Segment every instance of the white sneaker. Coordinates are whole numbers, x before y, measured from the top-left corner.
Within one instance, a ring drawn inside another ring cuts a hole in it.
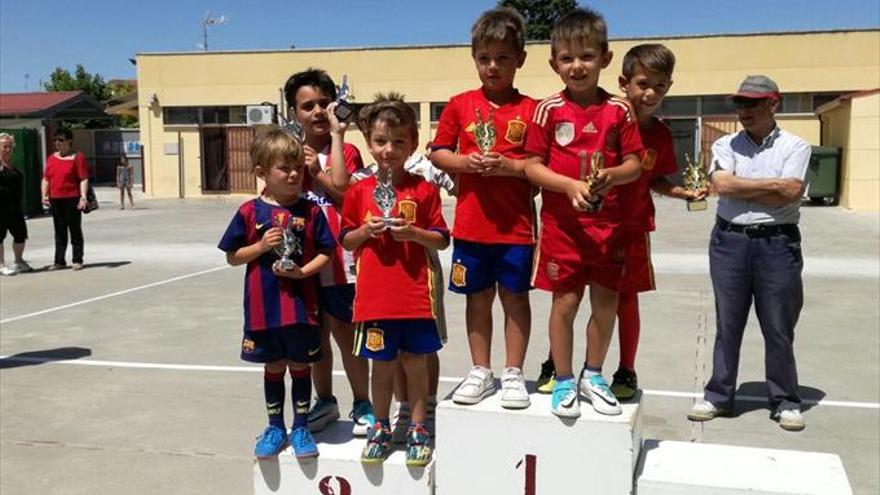
[[[15,265],[11,265],[13,266],[3,266],[0,270],[0,275],[9,276],[15,275],[20,272],[19,271]]]
[[[490,369],[479,366],[473,366],[465,380],[458,387],[453,395],[454,403],[470,405],[476,404],[495,392],[494,378],[493,373]]]
[[[580,393],[586,397],[591,403],[595,411],[604,415],[618,415],[622,413],[622,409],[617,399],[611,391],[609,386],[602,375],[594,375],[589,377],[583,372],[579,381],[579,385]]]
[[[568,380],[556,381],[552,392],[551,405],[551,410],[554,415],[564,418],[576,418],[580,417],[580,412],[577,388],[572,378]]]
[[[805,429],[805,421],[800,411],[796,409],[789,409],[787,410],[777,411],[774,417],[778,422],[781,428],[788,431],[799,431]]]
[[[15,263],[14,267],[21,273],[28,273],[33,271],[33,268],[25,261],[23,260],[20,262]]]
[[[692,421],[707,421],[715,418],[719,416],[723,416],[728,414],[727,410],[718,407],[708,401],[703,401],[695,404],[691,409],[687,415],[687,418]]]
[[[530,406],[530,399],[526,389],[525,382],[521,368],[509,367],[504,370],[501,381],[501,397],[500,402],[502,407],[510,409],[523,409]]]

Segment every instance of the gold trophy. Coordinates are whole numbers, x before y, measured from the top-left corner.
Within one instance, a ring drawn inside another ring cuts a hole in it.
[[[685,154],[686,166],[683,176],[683,182],[686,189],[693,192],[704,190],[708,184],[708,175],[705,167],[701,164],[699,158],[695,163],[687,153]],[[687,208],[690,212],[707,210],[708,205],[705,199],[694,200],[689,198],[687,201]]]
[[[483,120],[482,115],[479,109],[476,109],[477,120],[475,124],[473,133],[478,147],[483,155],[484,155],[490,152],[494,146],[496,141],[496,130],[493,123],[493,113],[490,109],[489,115],[487,120]]]
[[[599,171],[604,168],[604,156],[601,151],[596,150],[592,153],[590,157],[589,174],[587,174],[587,151],[579,151],[580,167],[580,173],[579,178],[587,183],[591,191],[591,195],[595,196],[595,199],[588,199],[588,204],[587,211],[593,213],[598,212],[601,208],[603,198],[592,191],[595,184],[598,178]]]

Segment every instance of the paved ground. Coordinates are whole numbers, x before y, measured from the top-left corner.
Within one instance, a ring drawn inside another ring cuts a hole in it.
[[[214,246],[241,197],[182,200],[139,200],[135,210],[118,211],[113,190],[102,190],[102,208],[85,218],[86,270],[43,272],[0,279],[0,355],[18,357],[0,361],[0,492],[5,494],[56,493],[250,493],[252,441],[265,419],[259,373],[238,360],[242,268],[224,268],[223,256]],[[645,437],[839,453],[857,494],[876,494],[880,480],[880,265],[880,221],[876,214],[857,214],[837,208],[803,208],[806,304],[797,333],[796,351],[804,397],[809,400],[806,431],[787,434],[770,421],[764,403],[747,397],[764,395],[762,341],[753,318],[744,342],[738,417],[694,426],[684,416],[700,383],[714,332],[713,303],[706,252],[712,213],[687,213],[679,202],[660,200],[654,250],[659,290],[642,298],[643,332],[638,368],[644,390]],[[448,294],[447,307],[451,338],[441,357],[444,377],[460,377],[469,366],[463,323],[463,298]],[[533,332],[526,370],[533,378],[548,349],[545,329],[550,301],[546,293],[533,294]],[[51,218],[29,220],[31,236],[25,256],[36,266],[47,266],[52,260]],[[343,377],[334,382],[344,410],[350,405],[350,395]],[[500,337],[496,336],[495,368],[501,367]],[[445,379],[440,390],[447,393],[455,383]],[[586,321],[586,307],[577,321],[581,329]],[[615,347],[607,362],[617,363]],[[575,342],[582,353],[583,334]]]

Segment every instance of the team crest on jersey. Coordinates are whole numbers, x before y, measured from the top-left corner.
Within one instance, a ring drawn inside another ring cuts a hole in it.
[[[555,133],[555,138],[557,143],[561,146],[565,146],[572,142],[574,138],[574,124],[570,122],[561,122],[556,124]]]
[[[618,147],[618,129],[610,129],[606,136],[606,143],[605,143],[607,151],[615,151]]]
[[[526,129],[526,123],[518,118],[508,121],[507,128],[505,135],[505,139],[512,144],[519,145],[523,143]]]
[[[592,121],[589,122],[589,123],[584,126],[583,131],[585,133],[590,134],[594,134],[598,132],[598,130]]]
[[[398,203],[398,210],[400,215],[408,222],[415,222],[416,219],[417,203],[409,198]]]
[[[366,341],[365,346],[369,351],[378,352],[385,349],[384,336],[384,332],[381,328],[375,327],[371,327],[366,330]]]
[[[255,341],[245,338],[247,339],[243,339],[242,344],[242,352],[249,354],[253,353],[255,350]]]
[[[656,161],[657,153],[655,149],[647,149],[645,153],[644,159],[642,161],[642,168],[645,170],[651,170],[655,167]]]
[[[467,268],[459,262],[455,262],[452,266],[450,278],[453,285],[457,287],[462,287],[466,285],[466,276]]]
[[[304,217],[298,217],[292,216],[290,219],[290,224],[291,228],[297,231],[303,231],[305,228],[306,221]]]

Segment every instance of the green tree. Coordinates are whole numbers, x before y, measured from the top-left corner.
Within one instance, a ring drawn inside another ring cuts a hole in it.
[[[553,25],[561,16],[578,7],[576,0],[500,0],[497,5],[516,9],[526,20],[525,35],[526,40],[549,40]]]
[[[98,101],[103,103],[109,100],[112,96],[111,90],[101,75],[88,73],[81,64],[77,64],[73,75],[68,70],[58,67],[50,74],[49,79],[44,85],[45,91],[70,91],[81,90],[90,94]]]

